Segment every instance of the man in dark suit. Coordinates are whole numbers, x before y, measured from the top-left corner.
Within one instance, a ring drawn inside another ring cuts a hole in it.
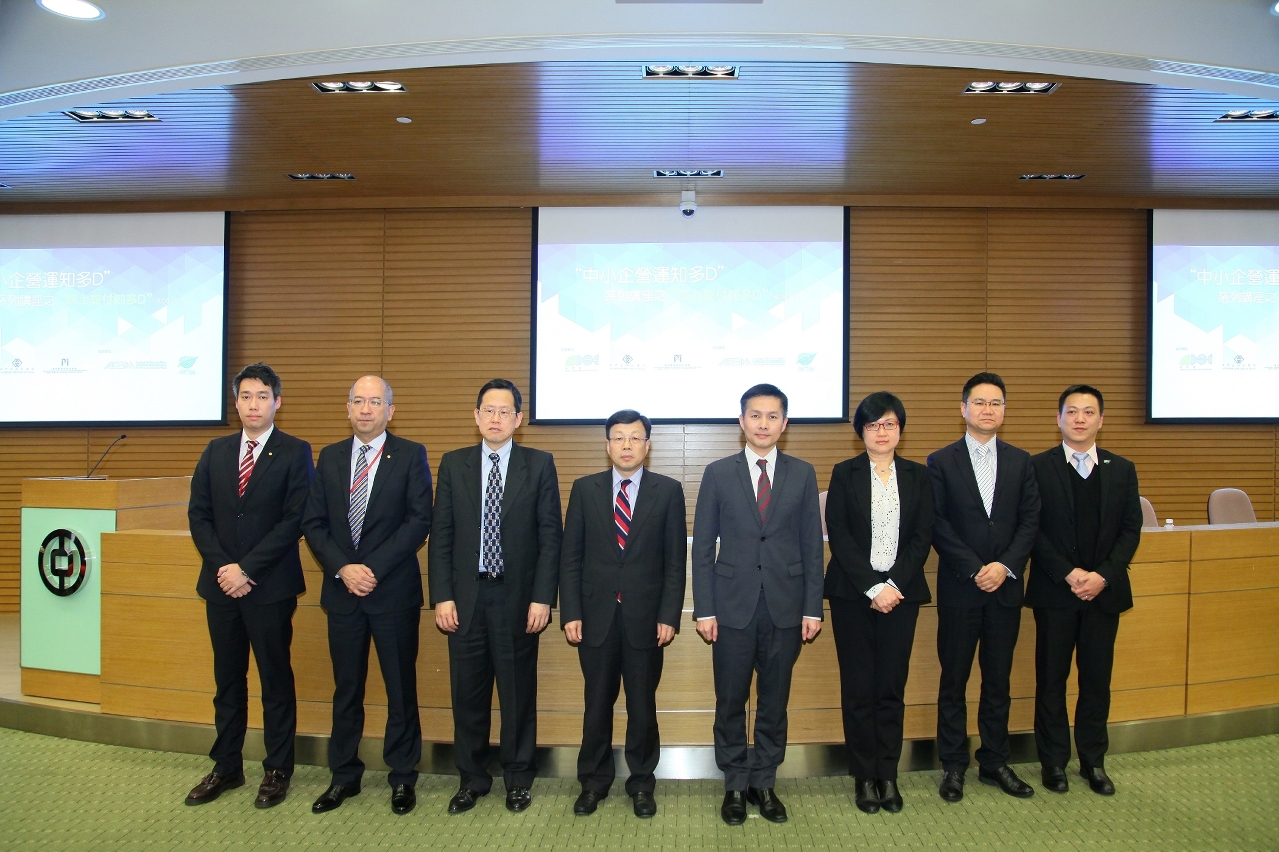
[[[501,713],[499,757],[503,769],[507,809],[517,813],[529,807],[535,774],[537,661],[540,633],[547,627],[556,597],[562,533],[558,477],[551,454],[513,443],[513,433],[522,424],[522,396],[514,383],[496,378],[479,389],[474,417],[482,437],[481,444],[448,452],[441,458],[436,499],[437,519],[429,547],[429,588],[437,627],[448,635],[455,752],[461,786],[448,805],[449,814],[468,812],[493,786],[489,766],[492,691],[496,682]]]
[[[392,387],[378,376],[364,376],[353,385],[346,405],[355,436],[322,449],[302,525],[308,543],[324,574],[321,603],[327,612],[330,654],[334,672],[333,725],[328,754],[333,783],[312,805],[313,813],[329,812],[360,791],[364,765],[357,754],[364,727],[364,700],[370,641],[374,644],[387,693],[388,711],[382,755],[390,770],[392,812],[405,815],[415,806],[416,765],[421,755],[421,735],[416,686],[416,665],[423,594],[417,552],[430,532],[432,519],[431,478],[425,447],[385,431],[394,413]]]
[[[1090,385],[1073,385],[1060,394],[1057,420],[1064,442],[1033,458],[1042,505],[1039,529],[1033,551],[1025,603],[1033,608],[1036,624],[1036,674],[1035,735],[1045,789],[1063,794],[1068,790],[1065,767],[1070,757],[1070,734],[1065,695],[1073,657],[1077,660],[1079,689],[1075,715],[1075,738],[1081,773],[1095,793],[1112,796],[1115,788],[1104,769],[1114,647],[1121,613],[1134,605],[1127,569],[1140,541],[1142,515],[1135,466],[1128,460],[1095,446],[1103,422],[1104,401],[1101,392]]]
[[[1040,499],[1029,454],[996,438],[1005,414],[1005,387],[999,375],[984,371],[970,378],[963,388],[960,412],[968,426],[962,439],[929,455],[927,463],[933,479],[935,514],[933,544],[939,555],[937,589],[938,651],[941,667],[938,702],[937,749],[945,773],[938,792],[946,802],[962,800],[965,774],[968,765],[966,688],[977,646],[982,679],[978,718],[981,747],[976,751],[980,780],[1022,799],[1034,793],[1009,767],[1010,674],[1020,625],[1024,569],[1034,543],[1040,511]]]
[[[264,775],[254,806],[267,809],[285,800],[294,766],[296,699],[290,652],[296,597],[305,590],[298,545],[302,515],[313,471],[310,445],[273,427],[274,417],[282,402],[280,377],[268,366],[260,362],[246,367],[232,380],[236,409],[242,424],[241,432],[212,440],[202,454],[192,478],[188,514],[192,538],[203,560],[196,591],[206,602],[206,613],[214,655],[216,739],[210,753],[215,768],[187,796],[186,805],[199,805],[215,799],[224,791],[244,785],[242,750],[248,715],[247,677],[250,647],[257,662],[261,683],[265,747]]]
[[[579,478],[573,484],[566,516],[561,562],[561,614],[568,642],[578,646],[584,684],[583,738],[578,760],[578,777],[583,789],[574,806],[574,814],[590,815],[607,795],[615,775],[612,741],[613,713],[621,682],[625,680],[627,713],[626,758],[630,773],[626,786],[636,817],[647,818],[656,814],[654,773],[660,750],[656,695],[663,667],[663,649],[677,633],[684,597],[687,551],[686,512],[682,484],[643,467],[651,446],[651,422],[634,410],[614,413],[605,423],[606,451],[613,465],[607,471]]]
[[[786,808],[774,793],[776,772],[785,755],[788,704],[792,671],[803,642],[813,640],[821,630],[823,611],[823,545],[820,507],[814,466],[778,451],[776,445],[787,425],[788,400],[783,392],[771,384],[754,385],[742,396],[739,423],[747,442],[743,451],[707,465],[701,483],[694,520],[693,561],[694,614],[699,635],[712,644],[716,707],[714,735],[717,766],[724,772],[726,794],[720,810],[725,823],[738,826],[746,820],[746,802],[759,805],[761,815],[774,823],[787,820]],[[746,707],[754,674],[758,674],[754,751],[747,752]]]

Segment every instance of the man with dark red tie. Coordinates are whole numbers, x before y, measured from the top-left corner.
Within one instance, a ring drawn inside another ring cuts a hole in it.
[[[210,752],[215,767],[187,796],[186,805],[204,804],[245,783],[241,753],[248,720],[247,676],[250,647],[256,660],[261,682],[265,747],[264,774],[254,805],[269,808],[285,800],[294,766],[296,699],[290,652],[296,597],[306,590],[299,555],[302,515],[313,473],[311,445],[274,428],[274,418],[282,402],[280,377],[262,362],[246,366],[231,382],[242,431],[212,440],[202,454],[192,477],[188,514],[192,538],[203,560],[196,591],[204,599],[214,658],[216,739]]]
[[[626,785],[636,817],[647,818],[656,814],[655,773],[660,748],[656,696],[663,666],[663,648],[675,638],[684,598],[687,548],[686,508],[681,483],[643,467],[651,446],[651,422],[635,410],[622,410],[607,418],[605,450],[613,465],[606,471],[579,478],[573,485],[568,506],[561,555],[561,613],[567,640],[578,647],[584,682],[585,711],[577,774],[583,790],[574,805],[576,815],[590,815],[608,794],[615,774],[612,744],[613,708],[624,680],[627,712],[625,755],[630,772]]]

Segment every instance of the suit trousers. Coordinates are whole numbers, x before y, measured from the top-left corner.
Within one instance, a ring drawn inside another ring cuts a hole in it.
[[[977,652],[981,673],[981,687],[978,711],[978,728],[982,742],[975,755],[980,767],[991,769],[1007,764],[1010,756],[1008,725],[1010,706],[1010,677],[1014,652],[1020,628],[1021,607],[1004,607],[992,596],[980,607],[969,608],[938,606],[937,648],[941,669],[938,702],[937,749],[944,771],[966,771],[968,764],[966,690],[974,656]]]
[[[421,757],[422,739],[416,687],[416,666],[421,608],[413,607],[385,613],[366,613],[358,609],[350,614],[328,613],[328,636],[334,674],[333,725],[328,754],[333,783],[347,785],[358,784],[366,767],[357,755],[365,720],[364,700],[371,640],[375,647],[387,694],[388,714],[384,737],[383,758],[391,769],[388,781],[393,786],[404,784],[415,785],[418,774],[415,768]]]
[[[262,697],[265,756],[263,764],[265,770],[278,770],[291,777],[294,769],[296,721],[297,716],[295,686],[290,657],[293,614],[296,608],[296,598],[290,598],[259,606],[241,598],[215,604],[206,602],[206,614],[213,651],[216,690],[214,700],[216,738],[210,753],[219,774],[236,775],[243,769],[242,751],[248,722],[248,694],[247,675],[251,648],[259,671]]]
[[[613,713],[621,683],[625,683],[627,719],[625,745],[625,757],[630,772],[625,788],[628,795],[655,790],[655,769],[659,760],[660,744],[655,694],[662,674],[664,649],[658,646],[640,649],[632,647],[626,636],[620,604],[604,641],[599,647],[579,644],[578,655],[584,678],[583,738],[578,760],[578,778],[584,789],[607,794],[616,775],[612,743]]]
[[[507,615],[505,581],[480,580],[475,607],[467,634],[451,633],[448,637],[456,762],[462,787],[486,794],[493,784],[489,770],[492,692],[496,680],[500,709],[499,759],[506,789],[530,787],[536,775],[535,755],[537,728],[536,712],[537,664],[540,634],[514,633]]]
[[[868,598],[856,601],[837,597],[830,597],[831,623],[840,671],[843,726],[851,776],[863,780],[896,780],[902,748],[904,717],[904,694],[919,608],[918,604],[902,602],[886,614],[870,609]]]
[[[1060,608],[1039,607],[1034,609],[1036,625],[1036,692],[1034,730],[1041,765],[1065,768],[1070,758],[1070,735],[1066,695],[1072,655],[1077,661],[1079,690],[1075,714],[1075,744],[1082,767],[1104,768],[1104,757],[1108,747],[1107,727],[1114,648],[1120,615],[1102,612],[1094,603],[1081,602],[1075,606]]]
[[[785,757],[788,720],[787,711],[793,669],[802,645],[802,627],[780,628],[774,627],[762,589],[750,622],[742,629],[719,626],[717,640],[713,646],[713,665],[716,700],[714,739],[717,766],[724,772],[725,790],[742,791],[749,787],[766,789],[775,787],[776,772]],[[746,729],[746,709],[752,678],[758,674],[754,750],[748,751]]]

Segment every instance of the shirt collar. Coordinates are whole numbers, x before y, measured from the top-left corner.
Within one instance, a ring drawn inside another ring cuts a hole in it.
[[[875,461],[869,457],[868,453],[868,461],[871,468],[873,470],[877,469],[877,465]],[[888,468],[891,472],[895,472],[895,456],[894,459],[889,463]]]
[[[1075,465],[1075,461],[1073,455],[1076,451],[1072,449],[1063,441],[1062,445],[1067,462],[1073,466]],[[1099,463],[1099,458],[1095,442],[1086,452],[1090,458],[1092,465],[1095,466]]]
[[[965,440],[970,454],[985,454],[994,450],[996,446],[994,442],[998,439],[995,436],[985,443],[978,442],[971,434],[965,431]]]
[[[241,440],[241,447],[245,446],[249,440],[257,440],[257,446],[264,446],[272,434],[274,429],[273,425],[256,439],[250,439],[245,431],[242,429]]]
[[[385,442],[388,433],[384,430],[379,436],[371,440],[368,445],[375,454],[381,450]],[[353,436],[353,452],[357,452],[363,444],[357,436]]]
[[[611,468],[613,488],[615,491],[620,487],[620,483],[625,479],[629,479],[632,484],[637,490],[645,468],[642,465],[637,471],[628,477],[623,477],[615,467]],[[635,489],[631,489],[632,495]]]
[[[496,452],[499,457],[499,465],[504,465],[508,463],[512,451],[513,443],[513,437],[496,450],[492,450],[482,441],[480,445],[480,451],[483,458],[487,460],[490,454]]]
[[[775,470],[778,455],[778,451],[775,444],[767,455],[760,457],[748,444],[744,450],[746,459],[752,470],[757,469],[757,462],[760,458],[764,458],[767,462],[769,469]]]

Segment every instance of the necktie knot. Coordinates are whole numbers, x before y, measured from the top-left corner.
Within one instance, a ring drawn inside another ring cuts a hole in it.
[[[488,455],[490,462],[495,465],[499,464],[500,460],[500,457],[498,453],[493,452]]]
[[[1074,460],[1076,469],[1082,477],[1087,478],[1090,472],[1091,466],[1091,459],[1088,453],[1079,452],[1075,452],[1071,454]]]
[[[256,440],[251,440],[246,443],[246,449],[250,452],[257,447],[258,443]]]

